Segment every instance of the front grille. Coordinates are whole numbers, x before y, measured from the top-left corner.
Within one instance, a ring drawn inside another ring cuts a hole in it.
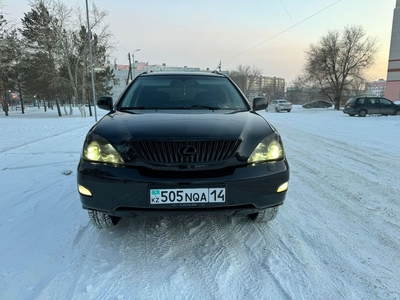
[[[138,155],[145,161],[154,164],[171,164],[175,165],[184,164],[205,164],[222,162],[232,157],[238,148],[241,142],[240,140],[219,140],[215,141],[137,141],[133,142],[133,147]],[[187,146],[191,146],[196,150],[194,154],[185,156],[180,154],[179,148]]]

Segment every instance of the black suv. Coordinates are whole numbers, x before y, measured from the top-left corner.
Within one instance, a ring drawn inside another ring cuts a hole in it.
[[[360,117],[364,117],[368,114],[396,115],[400,115],[400,106],[395,104],[391,101],[385,98],[360,96],[361,97],[357,97],[351,98],[347,101],[343,110],[343,113],[348,114],[352,116],[358,115]]]
[[[82,206],[88,211],[90,219],[99,227],[110,227],[117,224],[121,217],[131,217],[144,214],[191,213],[218,213],[232,215],[246,215],[257,221],[271,221],[277,216],[279,206],[283,203],[288,189],[289,169],[280,134],[256,110],[265,105],[265,98],[255,99],[253,109],[246,98],[230,78],[222,74],[205,72],[156,72],[141,74],[132,81],[114,105],[110,96],[99,97],[97,106],[110,111],[92,127],[86,137],[78,168],[77,182]]]

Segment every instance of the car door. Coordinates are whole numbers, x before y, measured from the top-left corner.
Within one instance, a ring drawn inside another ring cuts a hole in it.
[[[380,114],[380,105],[379,98],[371,97],[366,99],[366,106],[368,114]]]
[[[394,112],[393,105],[392,101],[389,100],[385,98],[380,98],[380,110],[381,114],[388,115],[393,114]]]

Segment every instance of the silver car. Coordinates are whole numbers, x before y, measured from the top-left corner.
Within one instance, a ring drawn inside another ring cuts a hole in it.
[[[286,100],[282,99],[277,99],[279,100],[273,100],[269,106],[268,107],[268,111],[273,111],[278,112],[285,111],[290,112],[292,109],[292,103]]]

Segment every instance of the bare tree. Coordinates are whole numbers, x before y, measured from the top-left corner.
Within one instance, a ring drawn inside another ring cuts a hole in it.
[[[346,26],[342,32],[333,31],[328,32],[326,36],[322,37],[317,45],[312,45],[306,52],[306,64],[304,69],[304,73],[307,81],[318,84],[323,94],[327,96],[334,104],[335,109],[340,109],[341,99],[343,92],[353,83],[357,80],[362,79],[364,70],[372,66],[377,49],[376,40],[366,36],[364,29],[359,26]]]
[[[316,100],[321,99],[329,101],[331,100],[325,95],[323,93],[318,83],[309,79],[309,77],[303,74],[296,77],[291,84],[291,87],[288,87],[286,94],[287,99],[291,102],[297,104],[302,104]]]
[[[84,117],[86,112],[84,108],[88,98],[90,88],[88,31],[86,26],[84,14],[82,9],[77,8],[74,12],[61,2],[56,2],[52,9],[58,17],[58,22],[55,31],[58,37],[59,60],[59,64],[63,66],[65,70],[63,80],[69,85],[75,100],[80,108],[81,113]],[[106,53],[111,47],[109,43],[111,34],[108,29],[108,25],[104,25],[104,20],[109,12],[100,10],[92,3],[91,18],[91,36],[93,48],[93,61],[96,67],[104,67],[106,63]],[[76,30],[76,24],[79,24],[79,30]]]
[[[259,89],[258,84],[258,80],[262,74],[262,70],[254,66],[253,67],[246,65],[239,65],[236,70],[230,71],[229,74],[230,77],[242,91],[246,96],[246,97],[250,97],[251,92],[258,92]]]
[[[354,76],[352,80],[349,84],[345,91],[347,93],[348,97],[349,98],[353,96],[359,96],[365,94],[366,90],[365,85],[366,81],[372,81],[371,77],[361,72],[360,76]]]
[[[24,38],[25,46],[30,53],[27,63],[28,67],[24,73],[27,89],[42,99],[54,99],[59,114],[61,117],[60,102],[64,105],[64,110],[67,115],[65,104],[69,104],[70,109],[69,114],[73,112],[72,105],[78,105],[83,116],[86,115],[85,103],[87,104],[91,92],[90,85],[88,34],[85,15],[81,8],[72,9],[59,0],[32,0],[31,4],[32,10],[26,14],[22,22],[23,27],[21,31]],[[92,3],[91,16],[91,35],[93,54],[93,61],[96,71],[106,69],[108,51],[112,48],[109,42],[111,35],[107,26],[103,22],[108,13],[100,10]],[[102,81],[100,87],[106,86],[110,76],[103,75],[98,79]],[[91,106],[89,110],[91,115]]]

